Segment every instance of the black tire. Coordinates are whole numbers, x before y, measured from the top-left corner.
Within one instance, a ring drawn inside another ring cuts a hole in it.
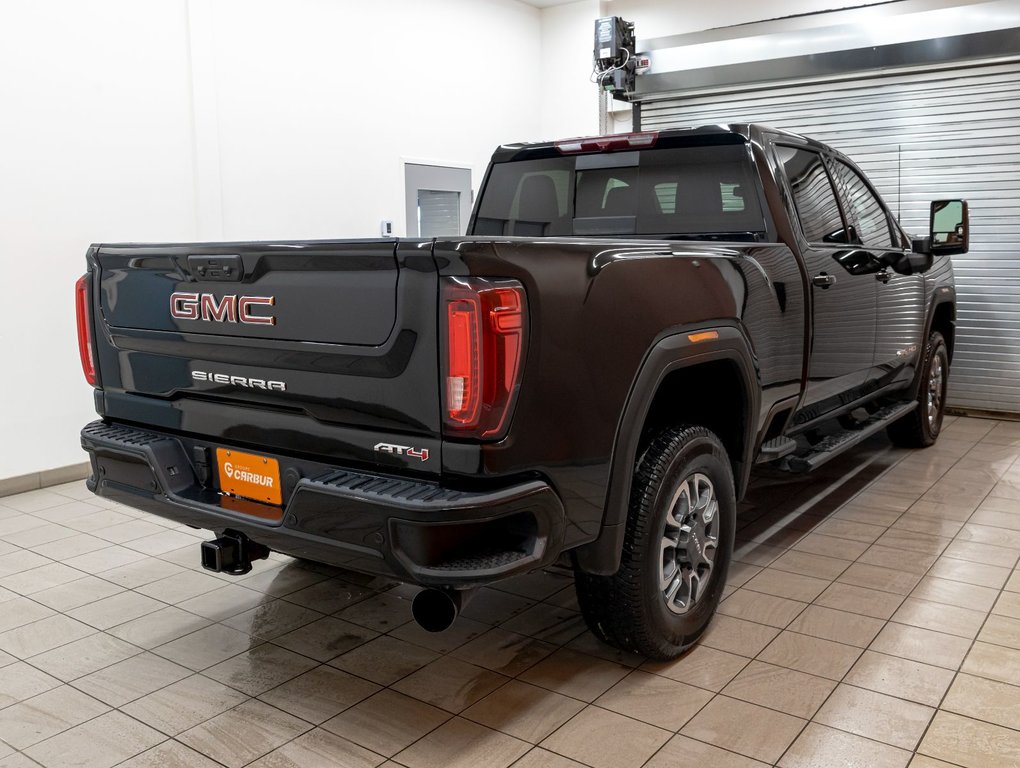
[[[659,660],[674,659],[693,645],[705,630],[721,598],[733,549],[736,503],[732,470],[725,448],[710,430],[695,425],[666,429],[655,438],[637,461],[620,567],[612,576],[596,576],[576,570],[575,586],[582,613],[592,633],[615,647]],[[688,534],[675,518],[674,511],[691,526],[701,525]],[[716,501],[708,523],[698,509],[712,509]],[[699,573],[697,589],[693,587],[692,573]],[[692,510],[687,500],[699,497]],[[667,549],[667,536],[676,546]]]
[[[919,404],[917,408],[887,427],[887,433],[891,441],[897,446],[909,448],[923,448],[934,444],[940,432],[944,414],[949,368],[948,354],[944,339],[939,332],[932,332],[925,346],[920,379]]]

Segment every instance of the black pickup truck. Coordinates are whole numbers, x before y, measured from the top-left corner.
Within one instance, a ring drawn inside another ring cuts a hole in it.
[[[570,557],[579,601],[591,631],[607,642],[656,658],[673,658],[699,638],[719,602],[733,547],[736,507],[756,463],[805,473],[883,428],[897,445],[925,447],[939,436],[954,340],[955,292],[949,255],[967,250],[967,205],[961,200],[934,202],[928,236],[911,241],[855,164],[822,143],[756,125],[731,125],[499,147],[492,158],[465,238],[403,240],[93,245],[76,292],[81,360],[101,418],[81,431],[95,493],[218,535],[201,546],[203,566],[243,574],[268,550],[423,585],[412,607],[416,620],[433,632],[447,627],[472,589]]]

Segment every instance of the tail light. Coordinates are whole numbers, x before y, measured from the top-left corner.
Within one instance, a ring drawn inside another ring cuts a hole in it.
[[[76,284],[76,314],[78,343],[82,368],[86,381],[93,386],[97,385],[96,367],[94,360],[94,351],[89,313],[88,291],[89,287],[88,274],[80,278]]]
[[[457,278],[445,282],[443,290],[443,328],[444,334],[443,369],[445,424],[447,434],[493,439],[504,434],[520,381],[526,324],[526,306],[524,288],[516,281]]]

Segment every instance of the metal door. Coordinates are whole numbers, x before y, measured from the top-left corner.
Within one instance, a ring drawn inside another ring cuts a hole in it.
[[[430,237],[459,236],[465,233],[471,210],[471,170],[466,168],[409,163],[405,164],[405,185],[406,231],[408,237]]]

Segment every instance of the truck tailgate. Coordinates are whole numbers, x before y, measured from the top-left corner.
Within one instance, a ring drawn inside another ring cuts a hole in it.
[[[429,242],[388,240],[287,243],[251,243],[100,246],[92,251],[97,352],[103,389],[101,411],[109,419],[156,425],[226,443],[247,445],[266,452],[309,453],[342,461],[407,467],[426,472],[439,471],[440,406],[437,340],[437,277]],[[379,451],[378,445],[402,444],[429,449],[430,461],[407,456],[401,451]]]

